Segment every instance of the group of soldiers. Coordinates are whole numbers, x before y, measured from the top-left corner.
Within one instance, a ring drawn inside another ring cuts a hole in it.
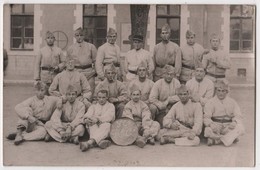
[[[13,140],[16,146],[27,140],[43,140],[47,141],[54,140],[60,142],[69,142],[80,145],[80,150],[85,151],[95,146],[105,149],[111,144],[109,137],[111,125],[115,120],[126,117],[136,122],[139,135],[134,143],[142,149],[147,143],[154,145],[155,141],[159,141],[161,145],[169,143],[183,146],[192,146],[199,145],[201,138],[207,138],[207,145],[222,144],[228,146],[237,141],[244,132],[241,112],[237,102],[228,96],[229,86],[225,78],[226,69],[230,68],[230,59],[220,48],[220,39],[216,34],[212,35],[210,41],[211,49],[207,50],[195,42],[195,32],[188,30],[186,34],[187,45],[180,47],[175,43],[169,40],[171,31],[168,23],[161,28],[161,42],[155,46],[153,54],[143,49],[143,43],[144,39],[142,35],[133,35],[132,42],[134,48],[126,53],[124,67],[120,61],[120,48],[116,45],[117,31],[109,27],[107,34],[107,42],[97,49],[93,44],[84,41],[84,29],[78,28],[74,33],[76,42],[68,48],[66,56],[59,47],[54,46],[55,36],[50,32],[46,32],[46,46],[42,48],[36,58],[35,67],[35,95],[16,106],[15,110],[19,118],[17,126],[17,132],[9,134],[6,138]],[[89,135],[89,140],[85,141],[78,140],[84,135],[86,130]]]

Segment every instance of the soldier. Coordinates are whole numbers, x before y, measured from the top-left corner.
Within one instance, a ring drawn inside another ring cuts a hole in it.
[[[114,65],[112,64],[108,65],[107,65],[105,69],[105,75],[106,79],[105,79],[97,85],[94,96],[95,98],[97,97],[97,93],[100,89],[104,88],[108,90],[108,100],[109,102],[114,104],[115,105],[116,113],[116,119],[121,117],[123,112],[124,107],[128,100],[127,93],[127,89],[125,85],[121,82],[115,79],[116,73],[116,69]]]
[[[49,86],[52,82],[54,77],[65,68],[65,57],[63,54],[62,50],[54,45],[55,40],[55,36],[49,31],[47,31],[46,35],[46,39],[47,46],[41,48],[37,56],[36,57],[34,75],[34,80],[43,82]]]
[[[199,103],[193,103],[189,98],[189,92],[185,85],[181,85],[181,87],[177,89],[177,93],[180,99],[180,101],[174,105],[168,113],[164,118],[163,123],[163,127],[166,129],[163,129],[159,132],[161,133],[160,144],[173,143],[177,144],[175,145],[192,146],[199,145],[200,141],[199,136],[202,130],[203,118],[202,108]]]
[[[134,120],[139,130],[139,135],[136,140],[135,143],[138,147],[142,148],[148,143],[154,146],[155,142],[155,137],[158,133],[160,129],[160,126],[158,122],[152,120],[151,117],[151,113],[146,103],[141,100],[141,93],[142,93],[138,86],[135,84],[130,88],[131,92],[131,99],[125,106],[124,111],[122,117],[126,117],[131,119]]]
[[[75,43],[68,48],[67,52],[68,56],[73,56],[75,60],[75,69],[80,72],[84,74],[86,78],[87,78],[91,88],[92,94],[94,93],[95,85],[95,74],[96,74],[94,66],[96,59],[97,51],[96,47],[92,44],[84,41],[84,31],[81,27],[77,29],[76,29],[74,33],[74,36],[76,40],[76,43]]]
[[[8,139],[13,140],[15,145],[18,145],[24,141],[42,140],[46,138],[47,138],[47,132],[44,127],[45,122],[49,120],[50,120],[51,117],[53,113],[56,108],[59,109],[61,108],[61,101],[62,100],[57,97],[51,96],[46,96],[47,89],[47,85],[46,84],[39,81],[38,81],[35,86],[36,92],[35,96],[29,98],[21,103],[17,105],[16,104],[15,110],[19,118],[17,125],[17,131],[16,133],[12,133],[7,136]]]
[[[213,34],[210,40],[211,48],[208,54],[204,55],[203,58],[202,62],[203,66],[206,70],[207,74],[205,75],[214,82],[218,79],[223,79],[225,78],[225,74],[227,69],[230,69],[231,65],[230,59],[228,56],[223,50],[219,49],[220,43],[220,38],[215,34]]]
[[[169,25],[167,24],[166,24],[162,27],[161,34],[162,42],[161,42],[155,46],[154,50],[153,59],[155,68],[154,73],[154,82],[155,82],[160,79],[163,78],[163,69],[166,64],[171,65],[174,67],[175,67],[175,71],[177,78],[179,78],[181,70],[181,50],[179,46],[175,43],[170,41],[170,36],[171,30]]]
[[[85,129],[83,125],[82,124],[82,119],[84,115],[85,111],[85,105],[81,102],[76,99],[77,97],[77,89],[73,86],[69,85],[66,91],[66,95],[67,101],[63,104],[61,109],[56,109],[52,116],[50,121],[48,121],[45,125],[45,127],[49,134],[52,138],[59,142],[70,142],[75,144],[79,144],[79,137],[84,135]]]
[[[175,74],[175,70],[173,66],[167,65],[164,68],[164,78],[161,79],[156,82],[155,83],[152,89],[149,97],[149,101],[151,102],[152,107],[156,107],[155,113],[151,113],[155,115],[155,120],[159,122],[162,128],[163,122],[163,118],[174,104],[179,101],[179,97],[176,94],[176,89],[180,87],[180,82],[176,79],[174,78]]]
[[[121,65],[120,64],[120,50],[118,45],[116,45],[117,33],[113,28],[109,28],[108,32],[107,33],[107,42],[98,48],[97,56],[96,61],[96,70],[99,79],[103,80],[105,79],[105,75],[104,72],[107,66],[108,65],[113,63],[117,69],[117,79],[122,81],[123,80],[122,78],[123,70]]]
[[[186,86],[190,91],[190,96],[192,101],[194,102],[198,102],[200,103],[202,107],[204,107],[206,102],[213,97],[214,93],[214,83],[209,79],[205,77],[205,70],[202,66],[198,66],[195,71],[195,77],[194,77],[190,80],[187,81]]]
[[[222,143],[226,146],[230,146],[234,141],[234,143],[238,142],[239,136],[243,135],[245,131],[242,120],[241,112],[239,106],[236,101],[228,96],[229,88],[227,80],[217,80],[215,84],[216,95],[206,103],[204,110],[204,125],[206,126],[204,134],[205,137],[208,138],[208,145],[210,146],[214,144],[218,144]]]
[[[187,30],[186,35],[186,39],[187,43],[182,47],[181,46],[182,56],[182,65],[180,78],[180,82],[183,84],[184,84],[193,77],[196,68],[201,65],[203,54],[207,53],[208,51],[209,50],[204,50],[204,48],[199,44],[195,42],[195,34],[193,31],[189,30]]]
[[[66,103],[67,97],[66,95],[67,89],[70,85],[74,86],[77,90],[77,99],[85,104],[86,111],[88,109],[91,104],[92,96],[91,89],[89,84],[85,76],[81,73],[75,70],[75,61],[72,57],[68,57],[66,63],[66,70],[61,73],[58,74],[54,79],[49,89],[49,93],[53,96],[62,97],[63,103]]]
[[[108,91],[105,89],[101,88],[97,93],[97,102],[96,104],[92,104],[91,106],[85,115],[84,114],[83,122],[86,123],[86,128],[89,132],[90,136],[90,139],[86,142],[81,142],[80,144],[80,148],[82,152],[83,152],[94,146],[95,144],[99,146],[100,148],[104,149],[111,145],[111,141],[105,139],[110,136],[109,135],[112,121],[116,120],[115,119],[115,109],[114,105],[108,102]]]
[[[152,55],[147,51],[142,48],[143,46],[143,36],[141,35],[136,35],[134,36],[133,37],[133,47],[135,48],[129,51],[128,51],[125,57],[125,66],[124,66],[126,77],[126,81],[129,82],[137,78],[137,69],[138,65],[142,62],[145,62],[148,68],[148,77],[151,77],[152,73],[154,69],[154,63],[153,65]]]

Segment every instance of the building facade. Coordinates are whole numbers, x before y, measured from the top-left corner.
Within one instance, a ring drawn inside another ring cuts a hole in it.
[[[73,31],[79,27],[83,27],[86,31],[85,40],[94,44],[97,48],[106,41],[106,32],[109,27],[115,28],[118,33],[117,43],[121,50],[122,61],[126,52],[131,49],[131,43],[129,39],[131,35],[131,5],[124,4],[92,5],[87,4],[65,5],[48,5],[36,4],[16,5],[4,4],[4,19],[3,32],[4,48],[8,51],[9,61],[5,79],[16,79],[33,80],[34,61],[39,49],[45,45],[45,34],[48,30],[55,33],[56,41],[56,45],[63,49],[66,54],[66,49],[74,42]],[[232,61],[232,67],[227,73],[227,78],[235,83],[237,79],[245,80],[254,83],[255,79],[255,6],[250,5],[167,5],[156,5],[149,5],[149,9],[147,23],[147,28],[145,40],[144,49],[152,52],[156,43],[160,42],[160,28],[167,22],[172,28],[171,40],[180,45],[186,44],[185,32],[189,29],[193,30],[196,34],[196,41],[205,47],[210,49],[209,38],[212,33],[216,33],[220,35],[221,39],[221,47],[230,57]]]

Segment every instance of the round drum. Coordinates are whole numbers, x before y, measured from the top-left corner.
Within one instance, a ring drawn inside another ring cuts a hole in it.
[[[132,119],[126,118],[120,118],[122,119],[118,119],[112,123],[111,127],[110,136],[114,143],[118,145],[125,146],[130,145],[134,143],[138,136],[138,128],[136,124]]]

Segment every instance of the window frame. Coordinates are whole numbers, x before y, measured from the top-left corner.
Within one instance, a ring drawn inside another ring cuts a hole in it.
[[[158,19],[166,19],[167,22],[170,26],[169,21],[171,19],[178,19],[179,21],[179,38],[177,39],[174,39],[174,37],[170,38],[170,42],[171,41],[175,43],[180,46],[181,42],[181,36],[180,38],[181,34],[180,32],[181,26],[181,5],[176,4],[174,5],[158,4],[156,5],[156,38],[155,36],[156,40],[156,44],[160,42],[161,42],[162,39],[159,37],[157,37],[157,36],[161,31],[160,27],[159,30],[160,30],[158,33],[157,23],[158,25]],[[179,13],[178,15],[174,15],[170,14],[170,6],[178,6],[179,8]],[[158,6],[167,6],[167,14],[158,14]],[[175,41],[176,40],[178,41],[178,43]]]
[[[252,16],[243,16],[242,12],[243,8],[244,5],[230,5],[230,7],[233,6],[239,6],[240,8],[240,15],[234,16],[231,15],[231,11],[230,12],[230,23],[229,27],[230,27],[229,48],[230,53],[250,53],[254,52],[255,48],[255,33],[256,27],[254,26],[255,24],[255,9],[253,6],[254,14],[253,12]],[[247,41],[251,41],[251,50],[243,50],[243,41],[245,41],[248,39],[243,39],[242,34],[243,30],[243,26],[242,22],[245,20],[248,20],[249,18],[252,22],[252,39],[251,39]],[[233,29],[235,30],[239,30],[239,39],[232,39],[231,36],[231,31],[232,33],[231,26],[231,21],[234,20],[239,20],[239,25],[240,25],[239,29]],[[237,50],[231,50],[231,41],[239,41],[239,49]],[[231,8],[229,9],[231,10]]]
[[[83,22],[82,20],[83,29],[86,31],[88,29],[94,29],[93,37],[92,39],[87,37],[86,33],[85,34],[84,41],[91,43],[96,46],[96,48],[100,47],[102,45],[106,42],[106,36],[102,38],[99,38],[97,35],[97,29],[104,30],[105,30],[105,34],[107,31],[107,26],[108,10],[108,5],[106,4],[83,4]],[[90,18],[94,20],[95,23],[97,18],[101,18],[105,19],[106,23],[105,22],[105,27],[97,27],[96,24],[91,28],[84,27],[85,25],[85,18]],[[105,5],[106,9],[106,13],[102,15],[98,15],[96,11],[97,11],[97,5]],[[86,15],[85,12],[85,5],[94,5],[94,10],[93,14],[90,14]],[[98,40],[100,40],[104,42],[98,46]]]
[[[13,51],[34,51],[34,47],[30,49],[28,48],[29,49],[24,48],[25,43],[25,39],[29,38],[33,39],[33,47],[34,45],[35,40],[34,35],[34,5],[33,8],[33,12],[25,12],[25,5],[32,5],[30,4],[10,4],[10,20],[11,18],[10,27],[11,28],[10,35],[10,50]],[[13,34],[13,28],[17,28],[13,26],[13,18],[15,18],[16,17],[21,17],[22,22],[21,27],[21,37],[14,37]],[[32,27],[31,27],[33,32],[33,36],[31,37],[25,37],[25,32],[26,28],[30,28],[25,25],[25,21],[27,17],[32,17]],[[14,48],[13,45],[13,39],[15,39],[16,38],[21,38],[21,42],[22,48]],[[22,12],[20,13],[13,13],[12,10],[12,5],[22,5]]]

